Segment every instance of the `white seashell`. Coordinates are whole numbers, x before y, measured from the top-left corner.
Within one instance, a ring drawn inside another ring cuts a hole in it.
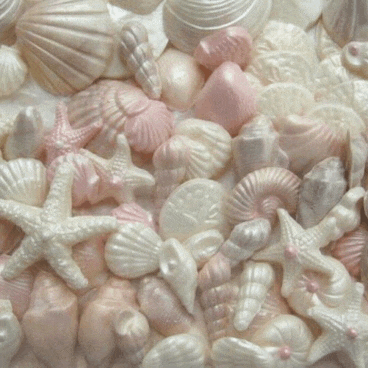
[[[5,164],[0,165],[0,197],[4,199],[10,199],[34,206],[41,206],[46,198],[48,190],[48,186],[46,178],[46,170],[42,162],[35,159],[27,158],[20,158],[18,159],[9,161]]]
[[[285,152],[280,149],[279,142],[279,135],[275,130],[269,117],[263,115],[259,115],[250,122],[244,125],[237,136],[232,141],[232,147],[235,165],[237,171],[238,177],[242,178],[246,175],[255,170],[270,166],[274,166],[287,168],[289,161]]]
[[[160,98],[162,87],[158,67],[153,57],[152,49],[148,41],[147,29],[141,24],[137,22],[129,22],[124,24],[119,33],[120,41],[120,50],[130,70],[134,73],[136,81],[142,88],[145,93],[151,98],[156,99]]]
[[[159,252],[162,245],[162,241],[152,228],[148,227],[142,223],[127,223],[120,226],[119,231],[108,238],[105,249],[105,257],[107,265],[112,272],[120,277],[131,278],[139,277],[151,272],[158,270],[159,266]]]
[[[276,221],[277,217],[276,208],[286,208],[291,213],[295,213],[298,199],[300,180],[297,176],[290,171],[286,169],[274,167],[267,167],[252,172],[243,178],[228,195],[225,203],[224,212],[230,224],[235,225],[245,221],[248,221],[259,218],[267,218],[273,225]]]
[[[325,216],[341,199],[347,188],[347,183],[344,177],[345,171],[342,163],[340,159],[336,157],[331,157],[322,161],[313,167],[313,169],[304,176],[301,183],[296,219],[305,228],[309,228],[319,223]]]
[[[275,280],[275,274],[271,265],[267,263],[263,263],[247,262],[240,277],[240,286],[237,304],[234,317],[234,327],[239,331],[246,330],[256,314],[260,311],[261,307],[265,300],[269,289],[272,287]]]
[[[12,306],[10,301],[5,299],[0,299],[0,333],[1,337],[0,348],[0,366],[3,368],[8,368],[11,360],[18,350],[21,344],[22,336],[22,332],[20,324],[15,316],[12,311]]]
[[[349,188],[362,185],[362,180],[364,176],[365,168],[368,156],[368,145],[366,140],[364,136],[360,135],[352,137],[348,133],[348,141],[347,158],[346,162],[348,174],[348,180]]]
[[[258,218],[253,220],[240,223],[235,226],[232,231],[229,238],[225,241],[220,250],[222,254],[223,254],[232,261],[232,266],[236,265],[240,262],[249,258],[258,250],[262,249],[266,244],[269,238],[271,231],[271,225],[269,220],[262,218]]]
[[[339,55],[340,58],[341,48],[338,44],[334,42],[328,34],[323,24],[322,20],[320,20],[317,25],[316,30],[316,50],[319,58],[322,60],[326,58],[330,57],[334,55]]]
[[[206,355],[204,343],[197,337],[189,334],[179,334],[165,339],[160,342],[150,351],[147,354],[143,360],[142,364],[142,368],[204,368]]]
[[[367,59],[368,51],[368,42],[350,42],[343,48],[341,57],[342,61],[346,68],[364,78],[368,78],[368,57]]]
[[[13,47],[9,47],[5,45],[0,45],[0,97],[8,96],[12,94],[19,89],[25,80],[28,70],[27,66],[22,59],[18,50]],[[0,18],[1,16],[1,3],[0,6]],[[6,1],[7,3],[11,3],[11,1]],[[0,20],[0,29],[1,27],[1,18]],[[18,3],[15,0],[14,3]]]
[[[28,9],[21,17],[16,24],[17,43],[29,66],[31,75],[46,90],[54,94],[72,94],[87,87],[102,74],[112,51],[113,43],[113,31],[106,3],[102,0],[82,0],[77,3],[66,0],[56,0],[51,2],[41,2]]]
[[[142,0],[138,1],[130,0],[111,0],[111,3],[114,5],[130,11],[137,14],[149,14],[163,1],[161,0]]]
[[[214,0],[210,2],[199,0],[190,1],[168,0],[164,6],[163,19],[164,29],[166,34],[175,47],[184,52],[192,53],[202,38],[209,35],[218,30],[233,26],[244,26],[253,38],[258,35],[264,26],[269,16],[272,4],[270,0]]]
[[[196,263],[190,252],[183,247],[176,239],[171,238],[165,241],[160,248],[159,255],[159,259],[160,273],[164,280],[169,284],[189,313],[193,314],[194,308],[194,302],[197,285],[197,276],[198,276]]]
[[[0,0],[0,38],[1,44],[10,37],[13,38],[14,28],[15,24],[21,13],[23,9],[23,0]]]
[[[4,153],[7,160],[10,160],[23,157],[34,158],[38,157],[42,149],[44,132],[44,127],[41,115],[37,109],[31,106],[30,106],[20,111],[15,120],[13,129],[7,138],[4,148]]]

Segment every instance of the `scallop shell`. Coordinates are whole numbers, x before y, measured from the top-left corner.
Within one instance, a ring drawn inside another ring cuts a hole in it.
[[[269,220],[273,225],[277,219],[276,208],[285,208],[291,213],[295,213],[297,205],[299,192],[300,180],[297,176],[287,169],[272,167],[258,169],[244,177],[227,196],[224,211],[227,219],[233,225],[259,218],[264,218]]]
[[[362,185],[362,180],[364,176],[365,169],[368,156],[368,144],[364,135],[359,135],[355,137],[351,137],[349,133],[348,138],[347,162],[348,180],[349,188]]]
[[[232,26],[242,26],[246,28],[252,37],[257,36],[265,25],[270,13],[272,2],[269,0],[214,0],[210,2],[203,0],[184,1],[176,0],[167,0],[164,6],[163,13],[163,21],[165,33],[176,48],[183,51],[191,54],[202,38],[211,34],[216,31]]]
[[[288,168],[289,160],[285,152],[280,148],[279,141],[279,135],[275,130],[269,117],[263,115],[259,115],[243,126],[240,131],[237,137],[234,138],[232,142],[232,147],[235,165],[238,176],[241,178],[253,171],[265,167],[274,166]]]
[[[150,227],[154,230],[155,229],[153,219],[151,213],[145,210],[136,203],[124,203],[111,211],[111,216],[115,217],[121,225],[126,223],[137,222],[142,223],[149,227]]]
[[[36,4],[25,12],[18,21],[16,26],[17,42],[29,66],[31,74],[38,83],[50,93],[66,95],[74,93],[87,87],[102,74],[112,51],[113,43],[111,22],[105,1],[101,0],[82,0],[77,3],[67,0],[54,0]]]
[[[0,97],[8,96],[12,94],[18,90],[21,86],[25,80],[28,70],[27,66],[22,59],[18,50],[13,47],[9,47],[5,45],[0,45]],[[9,4],[12,1],[8,1]],[[0,8],[1,10],[1,3]],[[1,18],[0,21],[1,24]]]
[[[342,51],[342,55],[341,59],[346,68],[364,78],[368,78],[368,42],[350,42],[344,47]]]
[[[8,39],[9,37],[13,38],[14,28],[16,22],[20,15],[23,8],[23,0],[0,0],[0,39],[1,43],[4,43],[4,40]]]
[[[111,0],[112,5],[118,6],[131,12],[138,14],[148,14],[152,13],[157,6],[163,1],[161,0],[141,0],[137,2],[138,1],[130,0]]]
[[[21,158],[9,161],[5,164],[0,165],[0,197],[4,199],[10,199],[34,206],[41,206],[45,200],[48,189],[48,186],[46,178],[46,170],[41,161],[29,158]]]
[[[115,274],[121,277],[130,278],[139,277],[151,272],[158,270],[159,266],[159,251],[162,245],[160,237],[149,227],[141,223],[126,223],[120,227],[118,232],[109,237],[105,249],[105,259],[110,270]]]

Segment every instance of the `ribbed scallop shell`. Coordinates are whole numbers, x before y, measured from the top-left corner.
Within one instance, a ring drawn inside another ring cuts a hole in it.
[[[128,223],[120,226],[119,232],[109,237],[105,249],[105,258],[108,266],[111,271],[120,277],[131,278],[139,277],[159,269],[159,252],[162,242],[159,236],[149,227],[141,223]]]
[[[41,206],[46,198],[48,187],[46,176],[46,170],[42,162],[34,159],[26,158],[21,158],[9,161],[5,164],[0,165],[0,197],[4,199],[10,199],[34,206]]]
[[[228,195],[225,205],[225,214],[229,222],[234,225],[247,221],[259,218],[267,218],[273,225],[277,218],[276,208],[285,208],[291,213],[295,213],[298,199],[300,180],[295,174],[288,170],[281,168],[268,167],[257,170],[249,174],[242,179]]]
[[[37,82],[50,93],[64,95],[74,93],[87,87],[102,74],[112,51],[113,43],[111,22],[105,1],[101,0],[81,0],[77,2],[70,0],[53,0],[38,3],[25,12],[18,21],[16,26],[17,42],[30,68],[30,72]]]
[[[28,67],[27,66],[22,59],[18,50],[13,47],[9,47],[5,45],[0,45],[0,97],[9,96],[20,88],[24,81],[28,71]]]
[[[242,26],[247,29],[251,36],[254,37],[262,30],[269,16],[272,3],[270,0],[214,0],[210,1],[202,0],[167,0],[164,6],[163,15],[164,30],[166,34],[175,47],[187,53],[192,53],[202,38],[218,30],[233,26]]]
[[[14,31],[14,26],[23,8],[23,0],[1,0],[0,3],[0,40],[3,44],[3,41],[10,37],[12,38]]]
[[[117,218],[118,222],[121,224],[136,222],[142,223],[151,228],[154,229],[154,224],[153,219],[151,213],[145,210],[136,203],[124,203],[117,207],[111,211],[111,215]]]

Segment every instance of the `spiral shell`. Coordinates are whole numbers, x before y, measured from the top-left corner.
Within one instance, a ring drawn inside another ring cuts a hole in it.
[[[25,12],[18,21],[16,26],[17,42],[29,66],[31,74],[39,84],[49,92],[64,95],[74,93],[87,87],[102,74],[112,51],[113,43],[111,22],[105,2],[101,0],[82,0],[77,3],[66,0],[55,0],[36,4]]]
[[[14,32],[14,26],[21,13],[23,9],[23,0],[0,0],[0,38],[1,44],[8,39],[12,39]]]
[[[267,218],[273,225],[276,221],[277,217],[276,208],[285,208],[291,213],[295,213],[298,200],[299,188],[301,180],[294,174],[290,171],[282,168],[269,167],[257,170],[247,175],[239,182],[228,196],[225,202],[225,214],[229,222],[233,225],[259,218]]]
[[[341,59],[346,68],[352,72],[357,74],[365,78],[368,78],[368,63],[367,59],[368,51],[368,42],[351,42],[345,46],[342,51],[342,55]]]

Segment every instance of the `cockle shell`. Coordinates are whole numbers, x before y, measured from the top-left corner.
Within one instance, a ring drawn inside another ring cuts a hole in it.
[[[153,99],[159,99],[160,97],[162,87],[158,67],[155,61],[152,53],[152,49],[148,41],[148,36],[146,28],[141,24],[137,22],[129,22],[124,24],[119,33],[120,43],[120,50],[129,68],[134,74],[137,82],[148,96]]]
[[[154,230],[155,229],[152,214],[141,207],[136,203],[124,203],[119,206],[115,208],[111,211],[111,216],[117,218],[118,222],[123,225],[123,224],[131,222],[139,222],[144,224],[149,227],[150,227]]]
[[[287,168],[289,160],[285,152],[280,148],[279,141],[279,135],[273,127],[270,118],[264,115],[259,115],[243,126],[238,135],[232,140],[232,147],[235,165],[237,171],[238,177],[242,178],[251,172],[265,167],[274,166]]]
[[[4,164],[0,165],[0,197],[4,199],[10,199],[34,206],[41,206],[43,203],[46,197],[48,189],[48,184],[46,178],[46,170],[42,162],[31,158],[18,158],[20,159],[11,160]]]
[[[0,0],[0,39],[1,43],[5,43],[8,39],[13,40],[14,32],[14,26],[22,11],[24,2],[23,0]]]
[[[349,188],[362,185],[362,180],[364,176],[365,169],[368,156],[368,144],[366,138],[362,134],[352,137],[348,133],[347,141],[348,139],[348,144],[346,164],[348,173],[348,180]]]
[[[368,78],[368,42],[350,42],[344,47],[342,51],[342,55],[341,59],[346,68],[352,72],[357,74],[365,78]]]
[[[210,2],[203,0],[186,1],[174,0],[168,0],[164,6],[163,19],[164,29],[169,39],[173,44],[178,49],[191,54],[195,48],[203,37],[207,36],[218,30],[233,26],[241,26],[247,29],[252,37],[257,36],[264,26],[269,16],[272,3],[270,0],[214,0]]]
[[[77,338],[78,318],[78,311],[77,298],[60,279],[46,272],[42,271],[36,277],[33,292],[32,290],[30,307],[24,315],[22,321],[22,327],[26,337],[37,357],[48,366],[57,368],[61,368],[67,366],[72,368],[74,359],[74,350]]]
[[[259,218],[264,218],[269,220],[273,225],[276,221],[277,217],[276,208],[285,208],[291,213],[295,213],[298,199],[300,180],[297,176],[290,171],[286,169],[274,167],[267,167],[252,172],[243,178],[228,195],[224,207],[225,214],[230,224],[235,225],[245,221],[248,221]]]
[[[337,157],[329,157],[315,165],[303,178],[301,184],[296,219],[304,228],[308,228],[317,225],[324,217],[341,199],[347,188],[347,183],[344,177],[345,171],[341,160]]]
[[[12,305],[10,301],[5,299],[0,299],[0,333],[1,337],[0,348],[0,366],[3,368],[8,368],[11,360],[18,350],[21,344],[22,336],[22,332],[21,327],[17,319],[13,313],[12,309]]]
[[[241,69],[237,64],[230,62],[225,62],[214,71],[206,82],[205,86],[198,95],[195,106],[195,116],[200,119],[207,120],[220,124],[232,135],[236,135],[243,124],[244,124],[256,114],[256,106],[255,93]]]
[[[111,3],[122,8],[130,11],[137,14],[149,14],[163,1],[161,0],[141,0],[137,2],[138,1],[130,0],[111,0]]]
[[[103,0],[82,0],[77,3],[66,0],[53,0],[36,4],[25,12],[18,21],[16,27],[17,43],[29,66],[31,74],[38,83],[50,93],[64,95],[74,93],[87,87],[102,74],[112,51],[113,41],[112,35],[113,31],[106,4]]]
[[[214,70],[224,62],[229,61],[236,63],[242,68],[249,64],[251,59],[252,43],[252,39],[248,32],[245,28],[237,26],[229,27],[216,32],[202,39],[194,51],[193,56],[200,64],[211,70]]]
[[[8,96],[12,94],[20,88],[24,81],[27,74],[28,70],[27,66],[22,59],[18,50],[14,47],[9,47],[5,45],[0,45],[0,97]],[[1,18],[0,20],[0,29],[1,27]],[[7,1],[7,3],[11,3],[11,1]],[[0,11],[0,18],[2,15]],[[18,3],[15,0],[14,3]],[[0,3],[0,9],[1,11],[1,5]]]

